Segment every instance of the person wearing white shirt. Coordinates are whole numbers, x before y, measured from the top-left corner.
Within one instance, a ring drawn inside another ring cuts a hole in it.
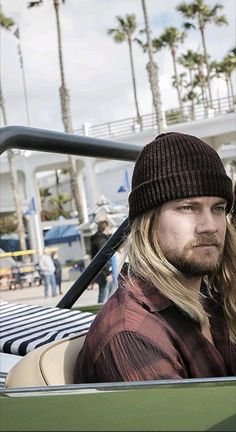
[[[44,284],[44,298],[48,297],[49,284],[51,287],[52,297],[56,296],[56,286],[55,271],[55,267],[49,251],[45,248],[43,253],[40,257],[39,262],[40,269],[42,273]]]

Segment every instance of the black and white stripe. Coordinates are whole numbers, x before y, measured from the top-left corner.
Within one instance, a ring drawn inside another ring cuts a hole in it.
[[[17,304],[0,301],[0,321],[1,325],[0,344],[0,352],[15,354],[23,356],[37,347],[50,342],[61,339],[70,335],[79,333],[86,334],[95,316],[94,314],[88,312],[74,311],[66,309],[61,309],[54,307],[48,307]]]

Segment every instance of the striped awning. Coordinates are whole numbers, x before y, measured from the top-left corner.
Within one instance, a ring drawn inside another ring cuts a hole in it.
[[[47,343],[64,338],[73,334],[86,334],[95,316],[94,314],[87,312],[76,311],[54,307],[47,307],[23,304],[11,303],[0,301],[0,324],[1,328],[0,337],[0,352],[9,353],[23,356],[34,349]]]

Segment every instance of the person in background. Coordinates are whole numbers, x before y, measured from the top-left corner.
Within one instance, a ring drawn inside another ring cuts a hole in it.
[[[58,258],[58,255],[55,251],[52,255],[53,262],[55,267],[55,271],[56,287],[58,288],[59,292],[59,294],[62,294],[61,284],[62,280],[62,267],[60,262]]]
[[[46,298],[48,297],[48,293],[49,285],[51,286],[52,297],[56,296],[56,286],[55,271],[55,267],[49,251],[45,248],[42,255],[40,256],[39,260],[39,264],[42,276],[43,276],[44,288],[44,297]]]
[[[111,235],[110,230],[109,223],[105,220],[100,220],[98,224],[97,232],[91,237],[91,258],[93,258],[104,245]],[[110,262],[108,262],[98,275],[95,281],[98,284],[99,288],[98,303],[104,303],[108,296],[112,282],[112,267]]]
[[[124,246],[123,267],[119,276],[118,288],[97,314],[90,328],[77,359],[74,378],[74,383],[196,378],[236,376],[236,232],[227,217],[233,202],[232,183],[217,152],[210,146],[196,137],[176,132],[163,133],[143,148],[135,164],[132,180],[132,188],[129,198],[129,216],[130,230]],[[129,262],[124,262],[126,256]]]

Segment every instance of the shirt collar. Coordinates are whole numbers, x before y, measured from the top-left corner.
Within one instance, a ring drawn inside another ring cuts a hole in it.
[[[127,274],[127,269],[122,270],[120,277],[119,275],[120,280],[119,280],[121,284],[128,293],[136,302],[144,305],[152,312],[158,312],[163,310],[170,306],[171,303],[169,299],[159,292],[157,288],[152,284],[142,279],[136,275],[132,275],[132,285],[129,281]]]

